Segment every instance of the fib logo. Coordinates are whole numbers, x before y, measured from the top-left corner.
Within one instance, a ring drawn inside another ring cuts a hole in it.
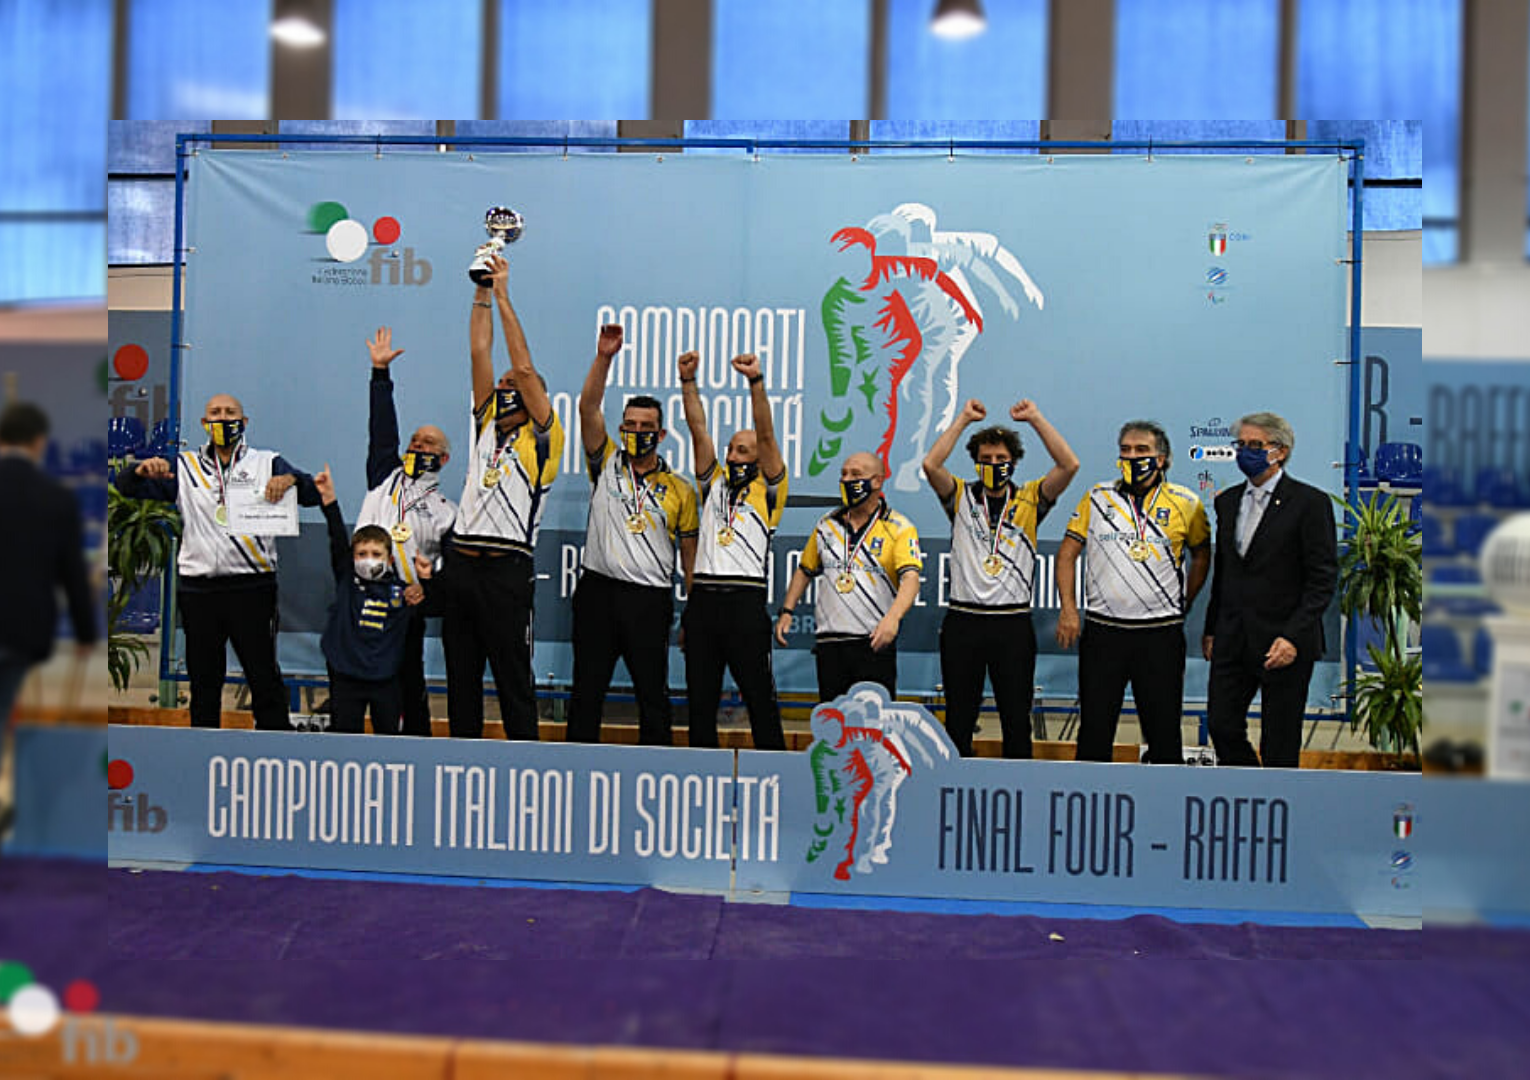
[[[167,810],[152,803],[147,792],[140,791],[134,794],[129,791],[134,782],[134,772],[130,763],[122,759],[110,760],[107,766],[108,795],[107,832],[121,832],[158,833],[164,830],[168,821]]]
[[[138,1057],[138,1041],[133,1032],[107,1018],[94,1015],[100,1004],[100,993],[94,984],[84,979],[76,979],[65,988],[61,997],[48,987],[36,981],[31,970],[24,964],[14,961],[0,961],[0,1017],[9,1025],[0,1024],[0,1038],[40,1039],[58,1030],[65,1065],[129,1065]]]
[[[327,200],[313,204],[308,211],[307,224],[310,233],[323,235],[328,258],[316,260],[326,265],[311,276],[314,284],[362,286],[425,286],[431,281],[433,270],[429,259],[417,256],[414,247],[395,248],[403,233],[403,227],[396,217],[385,215],[376,218],[370,229],[360,221],[352,218],[347,208],[339,202]],[[365,266],[351,266],[364,258]]]

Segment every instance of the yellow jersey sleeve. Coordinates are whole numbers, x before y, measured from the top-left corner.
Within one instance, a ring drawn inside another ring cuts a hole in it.
[[[564,441],[564,428],[554,412],[546,429],[539,429],[533,420],[522,424],[516,437],[514,450],[535,487],[548,487],[556,477],[561,459]]]
[[[587,470],[592,486],[598,486],[601,473],[611,456],[617,449],[617,444],[608,434],[604,443],[600,448],[593,452],[586,452]]]
[[[1091,508],[1091,491],[1086,491],[1070,519],[1066,529],[1066,534],[1074,538],[1080,543],[1086,543],[1087,539]]]
[[[1194,498],[1187,525],[1186,543],[1192,549],[1197,549],[1210,543],[1211,535],[1209,522],[1204,505],[1199,498]]]
[[[962,500],[965,494],[967,481],[953,477],[954,487],[949,497],[940,500],[942,508],[949,520],[954,521],[957,508],[962,505]]]
[[[706,498],[721,469],[721,465],[715,458],[712,464],[706,471],[696,474],[696,485],[703,500]]]
[[[818,531],[816,527],[803,548],[799,561],[799,567],[810,576],[816,576],[821,570],[821,558],[818,548]]]
[[[890,579],[896,582],[904,572],[922,570],[923,560],[916,529],[911,521],[901,515],[895,515],[887,521],[894,538],[890,548],[883,548],[882,561]]]
[[[680,481],[675,486],[678,502],[675,517],[677,537],[682,538],[695,537],[699,531],[699,517],[697,497],[695,489],[691,484]]]
[[[761,503],[759,509],[769,529],[774,530],[778,527],[787,498],[788,488],[787,475],[784,470],[780,477],[774,481],[767,479],[763,482]]]

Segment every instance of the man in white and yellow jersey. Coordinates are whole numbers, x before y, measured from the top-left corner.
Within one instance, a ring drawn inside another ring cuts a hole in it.
[[[318,506],[321,498],[311,476],[296,469],[275,452],[251,448],[244,440],[248,422],[241,403],[231,395],[217,394],[208,400],[201,423],[210,440],[200,450],[180,452],[174,467],[164,458],[151,458],[118,473],[117,488],[123,496],[177,503],[182,520],[177,579],[177,604],[185,633],[191,724],[200,727],[220,727],[227,645],[232,644],[250,690],[256,727],[262,730],[291,730],[288,699],[276,655],[278,612],[276,537],[236,533],[230,529],[229,499],[246,491],[262,493],[268,501],[277,502],[295,485],[300,506]]]
[[[604,704],[617,659],[623,660],[631,677],[639,709],[639,741],[644,745],[672,745],[672,719],[668,688],[668,651],[675,599],[673,581],[677,556],[688,588],[696,553],[698,521],[695,489],[668,466],[657,451],[666,436],[661,402],[645,394],[628,399],[623,408],[619,443],[607,436],[602,403],[612,359],[623,343],[620,325],[604,326],[579,402],[582,441],[592,486],[582,570],[573,600],[573,683],[567,737],[570,742],[599,742]]]
[[[786,467],[775,435],[768,396],[757,356],[745,354],[733,357],[732,368],[748,380],[754,428],[738,431],[729,439],[724,462],[718,463],[697,381],[699,355],[693,351],[680,356],[678,363],[686,419],[693,443],[696,479],[703,499],[693,581],[683,616],[690,746],[718,747],[717,715],[724,668],[731,672],[747,709],[755,749],[785,749],[772,666],[771,624],[766,605],[771,541],[787,497]]]
[[[1169,440],[1161,425],[1149,420],[1132,420],[1121,427],[1117,442],[1122,479],[1095,484],[1084,496],[1069,523],[1056,565],[1062,608],[1055,637],[1064,649],[1079,642],[1079,725],[1077,760],[1110,761],[1125,689],[1130,682],[1149,763],[1183,763],[1181,727],[1185,653],[1184,619],[1206,579],[1211,561],[1210,530],[1205,510],[1195,492],[1164,479],[1172,456]],[[1076,563],[1087,544],[1082,627],[1075,597]]]
[[[896,695],[896,638],[902,619],[917,599],[923,560],[914,524],[887,505],[881,492],[886,473],[884,463],[873,454],[862,452],[849,456],[841,468],[841,507],[822,518],[809,538],[789,586],[777,621],[776,640],[784,647],[796,604],[812,581],[817,579],[815,653],[820,701],[833,700],[859,681],[878,682]]]
[[[393,348],[391,328],[381,327],[366,343],[372,368],[369,386],[369,439],[366,469],[368,490],[356,520],[356,529],[375,524],[389,533],[392,561],[404,585],[408,617],[398,674],[403,734],[424,737],[431,735],[431,721],[423,661],[426,622],[424,610],[416,606],[424,595],[415,565],[416,555],[434,563],[442,554],[442,541],[454,523],[457,506],[439,491],[439,472],[450,459],[450,443],[441,427],[421,424],[412,434],[402,455],[399,449],[400,436],[390,366],[405,350]],[[374,729],[379,728],[379,717],[373,716]]]
[[[557,473],[565,435],[529,351],[524,333],[508,294],[509,263],[497,257],[491,263],[492,289],[478,286],[470,313],[470,347],[475,441],[453,531],[445,544],[444,567],[426,587],[432,609],[442,610],[451,735],[478,738],[483,731],[483,679],[486,660],[494,676],[506,738],[536,740],[539,732],[531,662],[534,588],[533,552],[548,493]],[[495,382],[493,374],[493,314],[498,310],[512,367]]]
[[[1018,432],[999,424],[978,430],[965,444],[979,474],[976,484],[953,477],[944,465],[966,427],[987,418],[986,406],[974,398],[935,443],[923,463],[924,472],[952,524],[949,603],[939,636],[947,730],[961,755],[970,756],[986,678],[991,680],[1002,729],[1004,758],[1032,758],[1031,716],[1037,648],[1031,613],[1037,558],[1037,528],[1078,471],[1079,459],[1034,403],[1027,398],[1010,407],[1009,415],[1014,422],[1030,424],[1054,462],[1044,477],[1018,485],[1012,474],[1024,452]]]

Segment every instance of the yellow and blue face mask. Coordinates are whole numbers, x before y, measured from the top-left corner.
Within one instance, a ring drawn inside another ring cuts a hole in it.
[[[513,388],[505,388],[495,387],[495,418],[502,418],[508,417],[523,409],[523,401],[518,391]]]
[[[873,481],[867,477],[847,480],[842,480],[840,484],[841,501],[844,508],[853,508],[865,502],[874,492]]]
[[[1118,458],[1118,466],[1122,474],[1123,480],[1128,487],[1140,488],[1150,484],[1159,472],[1159,464],[1156,457],[1148,456],[1135,458]]]
[[[417,478],[426,473],[439,471],[441,467],[440,455],[435,453],[423,451],[407,451],[401,455],[401,463],[405,475],[411,478]]]
[[[246,419],[240,418],[229,420],[203,420],[203,426],[209,437],[212,445],[219,447],[230,447],[236,445],[242,438],[246,428]]]
[[[658,447],[662,432],[652,431],[634,431],[622,430],[619,432],[621,444],[628,456],[632,458],[642,458],[654,452]]]
[[[1013,474],[1014,461],[1005,461],[992,463],[978,462],[976,466],[980,484],[985,488],[991,491],[997,491],[1007,486]]]

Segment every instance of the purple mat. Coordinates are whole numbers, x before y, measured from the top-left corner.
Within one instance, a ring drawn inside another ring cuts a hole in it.
[[[445,1035],[968,1063],[1217,1074],[1244,1078],[1520,1076],[1530,1044],[1530,933],[1485,930],[1407,932],[1177,924],[1154,916],[1108,921],[829,910],[724,903],[716,898],[637,892],[482,888],[219,874],[109,871],[0,863],[0,955],[24,959],[52,986],[80,976],[97,980],[105,1009],[151,1015]],[[421,965],[425,957],[463,962]]]

